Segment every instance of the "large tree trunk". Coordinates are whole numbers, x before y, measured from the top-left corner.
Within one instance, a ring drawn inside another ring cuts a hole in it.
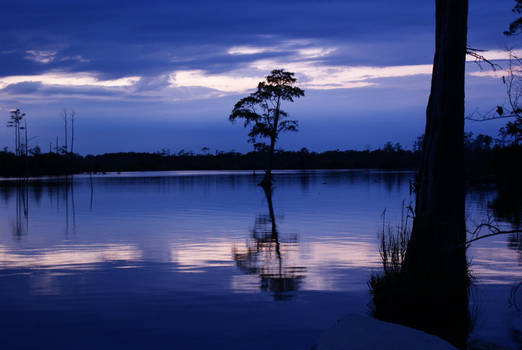
[[[465,208],[463,156],[464,144],[464,85],[467,27],[467,0],[436,0],[436,49],[433,70],[431,90],[427,110],[427,115],[423,149],[423,159],[418,178],[416,192],[416,206],[411,245],[428,249],[422,255],[434,255],[429,259],[441,260],[437,262],[444,265],[452,263],[443,257],[465,241],[465,227],[464,212]]]
[[[463,330],[468,328],[468,280],[465,247],[466,232],[465,228],[464,155],[464,93],[468,0],[436,0],[436,44],[431,89],[427,110],[427,115],[423,149],[423,158],[417,180],[415,216],[403,270],[413,289],[412,309],[417,313],[418,321],[425,330],[439,334],[458,346],[464,347],[467,335]],[[454,334],[439,330],[440,327],[452,328],[459,334]]]

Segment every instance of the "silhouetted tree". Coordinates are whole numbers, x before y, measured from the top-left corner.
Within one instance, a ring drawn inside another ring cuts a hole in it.
[[[67,154],[68,152],[68,145],[67,124],[68,114],[67,109],[64,108],[62,112],[62,115],[64,123],[64,154]]]
[[[468,290],[469,280],[467,268],[466,249],[464,174],[464,87],[467,29],[468,0],[436,0],[436,44],[430,95],[427,109],[422,160],[416,183],[416,203],[411,234],[400,273],[370,280],[376,317],[414,327],[440,336],[461,348],[465,348],[469,329]]]
[[[249,142],[256,144],[259,138],[263,139],[268,138],[269,142],[268,149],[268,161],[264,177],[260,185],[265,186],[270,186],[272,181],[273,156],[276,142],[279,137],[280,133],[288,131],[297,131],[298,123],[296,120],[287,120],[288,114],[280,108],[283,101],[293,102],[294,98],[298,98],[304,95],[304,91],[295,85],[297,80],[293,73],[280,69],[274,70],[266,77],[265,81],[259,83],[255,92],[237,102],[234,107],[228,119],[232,122],[238,119],[243,119],[245,127],[251,126],[249,134]]]
[[[502,138],[502,140],[511,139],[514,145],[520,145],[522,138],[522,108],[520,105],[520,99],[522,96],[522,59],[516,55],[512,49],[508,49],[507,53],[509,57],[508,66],[506,69],[506,75],[502,76],[502,81],[506,89],[507,103],[503,105],[499,105],[490,111],[477,117],[473,115],[467,119],[478,121],[484,121],[496,119],[502,119],[506,118],[511,119],[506,125],[499,130],[499,134]],[[511,23],[508,30],[503,32],[507,36],[513,36],[522,33],[522,17],[520,17]],[[511,11],[518,14],[522,13],[522,0],[516,0],[516,4]],[[497,67],[502,68],[498,65],[494,65],[488,61],[493,68]]]
[[[496,111],[496,118],[507,118],[514,119],[506,123],[506,125],[499,130],[499,134],[504,138],[511,138],[514,144],[519,145],[522,140],[522,108],[520,105],[520,99],[522,96],[522,77],[521,73],[522,65],[522,59],[509,51],[510,58],[506,76],[503,77],[502,80],[506,87],[506,91],[508,103],[507,104],[507,109],[502,106],[497,106]]]
[[[504,142],[510,139],[514,145],[520,145],[522,138],[522,108],[520,105],[520,100],[522,96],[522,77],[521,73],[522,65],[522,59],[515,54],[512,50],[506,50],[509,56],[508,65],[505,70],[506,75],[502,76],[502,81],[506,89],[507,103],[498,106],[484,114],[473,113],[468,119],[475,121],[485,121],[499,119],[511,119],[499,130],[499,134]]]
[[[22,151],[21,146],[21,139],[20,130],[24,130],[21,124],[22,119],[27,115],[21,111],[21,110],[17,108],[15,109],[11,109],[10,112],[9,120],[7,124],[7,127],[13,127],[15,131],[15,154],[17,155],[21,155]]]
[[[40,155],[41,153],[41,148],[37,145],[35,146],[30,149],[29,148],[29,153],[34,156],[36,155]]]
[[[24,122],[24,126],[20,128],[23,129],[25,138],[23,146],[23,153],[27,158],[28,154],[28,134],[27,121],[25,118]]]
[[[75,110],[73,109],[70,114],[71,124],[71,142],[70,151],[71,155],[74,154],[74,128],[75,114]]]
[[[522,17],[520,17],[514,21],[509,25],[509,29],[506,31],[504,31],[504,34],[510,36],[520,34],[522,31]],[[514,0],[517,2],[512,10],[513,13],[520,14],[522,13],[522,0]]]
[[[466,343],[468,322],[467,317],[468,299],[467,290],[468,278],[465,245],[466,240],[465,217],[464,168],[464,90],[468,4],[468,0],[436,0],[436,46],[430,95],[427,110],[426,125],[423,143],[423,157],[417,181],[415,215],[405,260],[404,270],[413,286],[420,289],[411,294],[417,298],[411,301],[416,307],[410,309],[419,326],[430,332],[441,332],[441,336],[461,347]],[[429,289],[429,294],[419,295]]]

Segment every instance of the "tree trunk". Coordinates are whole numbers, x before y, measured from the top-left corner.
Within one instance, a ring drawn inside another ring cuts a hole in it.
[[[264,187],[270,187],[272,183],[272,176],[273,160],[273,156],[275,148],[275,137],[271,137],[270,140],[270,144],[268,152],[268,157],[267,166],[264,177],[260,185]]]
[[[74,109],[71,114],[71,142],[70,149],[71,157],[74,153],[74,115],[75,117]]]
[[[278,98],[276,106],[274,113],[274,121],[272,133],[270,136],[270,144],[269,148],[267,168],[266,167],[265,175],[260,185],[264,187],[271,187],[272,183],[273,156],[275,149],[275,144],[278,134],[279,111],[280,109],[280,98]]]
[[[64,110],[64,147],[64,155],[67,155],[68,151],[68,143],[67,126],[67,113],[65,109]]]
[[[424,329],[429,332],[437,333],[459,347],[465,346],[468,332],[460,332],[468,329],[468,279],[465,246],[466,233],[465,226],[464,158],[464,93],[468,0],[436,0],[436,48],[434,60],[431,89],[427,110],[422,162],[417,180],[415,216],[403,270],[413,289],[412,309]],[[454,334],[447,328],[453,328]]]
[[[25,119],[24,123],[25,122],[24,128],[25,138],[25,155],[27,159],[28,153],[28,140],[27,123]]]
[[[17,140],[16,143],[16,155],[18,156],[22,155],[20,153],[20,127],[19,120],[16,125]]]
[[[265,188],[267,187],[263,188],[268,207],[270,220],[271,222],[272,237],[274,240],[278,240],[278,236],[277,229],[275,214],[273,207],[272,194],[272,188]]]
[[[464,150],[464,84],[467,26],[467,0],[436,0],[436,49],[433,70],[431,90],[427,110],[426,126],[423,146],[424,152],[416,189],[416,207],[411,244],[426,248],[435,255],[430,259],[437,259],[444,265],[450,262],[440,257],[454,250],[465,241],[465,229],[464,212],[465,208],[463,156]]]

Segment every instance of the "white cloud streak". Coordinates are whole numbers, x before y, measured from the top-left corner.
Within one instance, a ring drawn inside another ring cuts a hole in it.
[[[255,60],[241,68],[224,73],[212,74],[202,70],[179,70],[171,73],[169,82],[171,87],[202,87],[228,93],[239,93],[254,89],[259,81],[263,80],[265,74],[273,69],[282,68],[296,73],[302,87],[317,90],[360,88],[378,85],[375,79],[400,77],[424,74],[431,74],[432,65],[411,65],[382,67],[366,66],[331,65],[325,64],[323,60],[338,49],[331,47],[311,47],[308,42],[300,41],[293,42],[289,41],[277,45],[268,47],[246,46],[235,46],[226,51],[230,55],[251,55],[274,52],[289,54],[276,59],[261,59]]]
[[[478,52],[476,53],[480,55],[491,61],[500,60],[508,60],[510,59],[510,55],[509,51],[505,50],[487,50],[482,52]],[[511,51],[511,55],[513,55],[517,57],[521,57],[522,55],[522,50],[515,50]],[[469,61],[475,61],[477,60],[473,57],[467,54],[466,60]]]
[[[259,76],[255,77],[241,76],[241,72],[232,72],[225,74],[208,74],[201,70],[185,70],[181,71],[177,71],[171,74],[169,80],[171,87],[204,87],[217,90],[224,92],[236,92],[245,91],[256,86],[260,80]]]
[[[0,77],[0,89],[3,89],[9,85],[27,82],[32,82],[41,83],[46,85],[65,86],[83,86],[106,87],[122,87],[131,86],[139,82],[140,77],[136,76],[132,76],[109,80],[99,80],[94,74],[88,73],[47,73],[39,75],[26,75],[14,76]]]
[[[176,70],[166,75],[168,86],[160,87],[154,91],[161,96],[171,95],[170,100],[184,100],[187,96],[177,98],[175,93],[181,89],[190,89],[195,91],[195,95],[191,99],[197,98],[202,99],[218,97],[233,93],[242,93],[254,89],[270,70],[280,68],[296,73],[301,88],[318,90],[364,88],[382,84],[381,79],[406,77],[432,74],[432,64],[388,66],[364,66],[330,65],[324,60],[338,49],[331,47],[312,46],[307,41],[287,41],[275,46],[234,46],[225,51],[229,55],[254,55],[266,53],[280,53],[278,58],[259,58],[239,68],[218,74],[213,74],[201,69]],[[0,77],[0,90],[10,85],[26,82],[35,82],[50,86],[130,88],[127,93],[151,95],[152,91],[143,92],[139,88],[141,77],[131,76],[109,80],[102,80],[92,73],[75,73],[51,72],[38,75],[25,75]],[[45,64],[57,59],[55,51],[28,50],[26,58]],[[507,51],[492,50],[481,53],[489,60],[504,60],[510,58]],[[467,73],[472,76],[497,78],[503,75],[505,71],[481,71]],[[82,56],[61,58],[85,61]],[[515,50],[512,54],[522,56],[522,50]],[[467,61],[474,61],[473,57],[468,56]]]
[[[193,70],[177,71],[171,74],[170,82],[172,87],[204,87],[230,93],[237,93],[247,91],[256,87],[258,82],[264,79],[264,74],[274,68],[282,68],[296,73],[300,81],[300,85],[304,88],[322,90],[344,88],[359,88],[377,85],[374,79],[401,77],[423,74],[431,74],[432,65],[411,65],[382,67],[362,66],[338,66],[324,65],[312,60],[308,60],[293,62],[283,62],[276,60],[257,60],[247,66],[249,67],[220,74],[211,74],[201,70]]]

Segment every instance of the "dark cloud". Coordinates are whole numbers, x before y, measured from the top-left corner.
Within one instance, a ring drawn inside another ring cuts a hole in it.
[[[42,83],[38,82],[22,82],[20,83],[7,85],[4,89],[0,89],[0,92],[4,92],[10,94],[30,94],[34,93],[39,90],[42,86]]]
[[[270,46],[285,40],[310,39],[317,44],[337,46],[346,48],[328,60],[332,64],[390,65],[395,64],[416,64],[430,62],[433,49],[434,5],[432,1],[403,0],[399,3],[386,0],[326,1],[189,1],[98,1],[78,2],[54,0],[44,1],[20,1],[2,4],[3,17],[13,19],[0,22],[0,36],[4,53],[0,52],[0,76],[40,73],[51,70],[97,72],[105,78],[114,78],[129,75],[157,75],[177,69],[204,69],[215,73],[229,70],[258,57],[226,55],[226,49],[235,45],[255,45]],[[509,19],[512,0],[497,1],[493,6],[489,0],[476,0],[471,3],[470,16],[470,42],[477,47],[488,48],[501,45],[502,37],[501,33]],[[47,64],[31,61],[26,58],[25,50],[53,50],[57,52],[55,59]],[[83,57],[77,61],[71,57]]]
[[[131,1],[119,2],[97,1],[81,2],[59,1],[21,1],[3,4],[4,17],[17,19],[0,23],[0,29],[3,44],[6,50],[15,50],[16,54],[0,55],[1,75],[36,73],[54,69],[73,71],[94,71],[110,76],[118,76],[138,74],[156,74],[175,69],[206,69],[222,71],[254,57],[230,57],[225,50],[232,45],[273,45],[283,40],[310,39],[334,45],[352,45],[359,50],[366,51],[366,62],[373,64],[383,63],[382,47],[377,50],[367,43],[378,41],[388,43],[411,41],[419,33],[432,32],[433,12],[432,5],[412,0],[404,1],[400,9],[385,0],[371,1],[199,1],[184,2],[172,1]],[[54,61],[47,65],[23,59],[25,50],[57,50],[57,55]],[[80,56],[90,62],[73,62],[62,58]]]
[[[79,86],[65,86],[45,85],[40,82],[20,82],[22,83],[11,84],[3,89],[0,89],[0,93],[17,96],[24,95],[28,98],[35,97],[57,96],[64,97],[78,96],[83,97],[119,97],[121,98],[129,94],[119,89],[112,89],[101,87]]]

